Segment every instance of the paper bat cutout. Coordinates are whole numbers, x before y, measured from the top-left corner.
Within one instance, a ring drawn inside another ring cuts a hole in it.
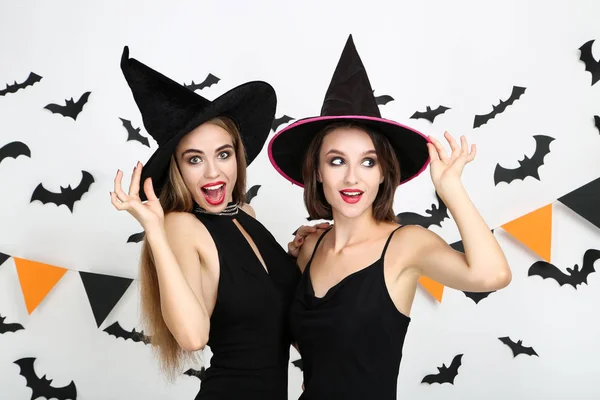
[[[141,342],[145,344],[150,344],[151,337],[145,335],[143,331],[137,332],[134,327],[131,331],[127,331],[121,327],[118,321],[117,321],[104,329],[104,333],[105,332],[117,338],[122,338],[125,340],[131,340],[134,342]]]
[[[596,115],[594,115],[594,120],[595,126],[598,130],[600,133],[600,116]]]
[[[131,121],[124,119],[119,117],[128,134],[127,141],[137,141],[145,146],[150,147],[148,138],[140,134],[141,128],[133,128]]]
[[[82,171],[82,179],[79,185],[75,188],[71,188],[71,186],[63,187],[61,185],[61,192],[59,193],[51,192],[44,188],[42,183],[39,184],[34,191],[30,202],[37,200],[45,204],[50,203],[54,203],[58,206],[65,205],[73,212],[74,204],[77,201],[81,200],[82,196],[87,193],[94,180],[93,176],[88,171]]]
[[[505,344],[512,350],[513,354],[513,358],[520,354],[524,354],[532,356],[532,355],[539,356],[532,347],[526,347],[522,346],[522,340],[518,340],[516,343],[508,337],[499,337],[498,339]]]
[[[436,225],[441,227],[441,224],[444,219],[449,218],[446,205],[445,205],[436,192],[436,196],[438,201],[439,207],[434,204],[431,205],[431,209],[424,211],[430,216],[426,216],[412,212],[404,212],[396,215],[399,222],[403,225],[419,225],[425,228],[427,228],[432,225]]]
[[[193,91],[197,90],[201,90],[204,88],[209,87],[213,85],[218,83],[221,79],[217,77],[210,73],[209,73],[203,82],[197,84],[192,80],[191,84],[187,85],[184,82],[184,87],[185,87]]]
[[[75,400],[77,397],[77,392],[75,383],[72,380],[67,386],[59,387],[55,387],[51,386],[52,380],[46,378],[46,375],[40,378],[36,375],[34,368],[34,362],[37,358],[29,357],[14,361],[20,368],[20,373],[26,380],[26,386],[32,388],[32,394],[30,400],[38,399],[39,397],[43,397],[47,399],[68,400],[66,399]]]
[[[292,364],[296,367],[301,371],[303,371],[303,363],[302,359],[297,359],[299,360],[292,361]]]
[[[59,114],[65,117],[69,117],[76,120],[83,107],[88,101],[91,92],[87,91],[81,96],[77,102],[74,102],[72,97],[70,100],[65,100],[66,104],[65,106],[60,105],[52,103],[48,104],[44,108],[49,110],[53,113]]]
[[[492,106],[493,110],[489,113],[484,115],[476,115],[474,120],[474,124],[473,128],[479,127],[485,124],[499,114],[503,113],[509,105],[511,105],[525,92],[526,88],[524,87],[513,86],[512,92],[509,98],[505,101],[499,100],[499,104]]]
[[[552,264],[545,261],[537,261],[528,269],[528,276],[538,275],[544,279],[549,278],[553,279],[561,286],[568,284],[577,290],[577,286],[585,283],[587,286],[587,279],[589,275],[595,271],[594,264],[600,257],[600,250],[594,249],[589,249],[584,253],[581,271],[576,263],[573,269],[567,268],[568,275],[566,274]]]
[[[276,132],[279,126],[283,124],[285,124],[293,120],[295,118],[285,115],[283,115],[283,116],[279,118],[275,118],[273,121],[271,128],[274,132]]]
[[[204,380],[206,376],[205,367],[201,367],[200,371],[192,368],[190,368],[184,372],[184,375],[186,375],[198,378],[200,381]]]
[[[392,96],[388,95],[383,95],[379,96],[376,96],[375,99],[377,105],[385,105],[389,102],[394,100],[394,98]]]
[[[24,330],[24,328],[21,324],[17,323],[6,323],[4,322],[6,317],[4,317],[0,316],[0,334],[6,333],[9,332],[16,332],[20,330]]]
[[[538,172],[539,168],[543,165],[545,156],[550,153],[550,145],[555,139],[551,137],[543,135],[536,135],[532,137],[536,140],[536,148],[532,157],[524,156],[524,159],[518,161],[519,167],[511,169],[505,168],[497,164],[494,171],[494,182],[496,186],[501,182],[505,182],[509,184],[514,180],[523,180],[527,177],[531,177],[540,180]]]
[[[592,47],[595,40],[590,40],[585,43],[579,48],[580,52],[580,60],[584,62],[585,70],[591,73],[592,77],[592,86],[600,80],[600,61],[595,60],[592,53]]]
[[[15,80],[13,85],[6,84],[6,89],[0,90],[0,96],[5,96],[6,94],[13,93],[17,92],[17,91],[33,85],[36,83],[41,81],[42,77],[32,72],[30,72],[29,76],[25,81],[21,83],[17,83]]]
[[[422,379],[421,383],[440,383],[438,384],[447,383],[454,384],[454,380],[458,373],[458,370],[462,362],[462,358],[463,354],[459,354],[454,357],[452,362],[450,366],[446,368],[445,364],[442,364],[442,367],[437,367],[439,372],[436,374],[431,374],[427,375]]]
[[[127,243],[131,243],[131,242],[135,243],[139,243],[140,242],[144,239],[145,235],[145,232],[143,231],[141,232],[130,235],[128,239],[127,238]]]
[[[259,189],[260,189],[261,185],[254,185],[247,191],[245,197],[246,197],[246,201],[249,205],[251,201],[257,194]]]
[[[439,106],[434,110],[432,110],[430,106],[426,106],[426,111],[424,112],[417,111],[409,118],[416,119],[425,119],[433,123],[435,118],[439,115],[444,113],[448,110],[450,109],[450,108],[443,106]]]
[[[31,151],[27,145],[19,141],[15,141],[7,144],[0,148],[0,163],[6,158],[10,157],[16,159],[17,157],[22,155],[31,158]]]

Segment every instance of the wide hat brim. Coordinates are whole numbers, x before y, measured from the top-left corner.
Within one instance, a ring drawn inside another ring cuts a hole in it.
[[[253,81],[237,86],[211,101],[204,98],[193,91],[133,58],[129,58],[129,50],[125,46],[121,61],[121,67],[142,115],[146,130],[158,142],[158,147],[145,164],[142,169],[139,195],[142,201],[148,200],[143,185],[147,178],[151,178],[154,192],[158,197],[168,178],[170,160],[178,144],[183,137],[202,124],[214,118],[222,116],[230,118],[237,126],[245,152],[246,164],[250,165],[262,150],[269,136],[276,109],[277,98],[274,88],[265,81]]]
[[[147,178],[151,177],[155,193],[158,197],[168,177],[170,160],[180,140],[187,134],[200,125],[218,116],[226,116],[234,121],[240,133],[246,155],[246,162],[248,167],[262,150],[269,135],[276,108],[276,97],[274,89],[267,82],[254,81],[239,86],[227,92],[216,99],[189,121],[186,127],[182,129],[155,151],[143,167],[141,178],[142,183]],[[140,196],[144,202],[147,197],[140,186]]]
[[[400,185],[412,180],[423,172],[429,164],[429,154],[426,144],[431,141],[422,133],[412,128],[391,120],[361,115],[342,115],[338,116],[317,116],[299,120],[278,132],[268,144],[268,154],[271,163],[280,174],[289,181],[304,188],[304,181],[302,175],[302,166],[310,143],[319,132],[332,123],[341,122],[356,122],[368,128],[372,128],[385,135],[393,148],[400,165],[401,176]]]

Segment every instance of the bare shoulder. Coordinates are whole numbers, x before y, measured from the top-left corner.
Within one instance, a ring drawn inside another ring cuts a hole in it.
[[[248,214],[254,218],[256,218],[256,214],[254,210],[250,205],[251,204],[244,203],[241,205],[241,209]]]
[[[177,248],[192,246],[200,252],[201,249],[199,244],[205,242],[205,239],[210,235],[202,222],[191,213],[187,212],[170,212],[165,217],[165,229],[169,242]]]
[[[316,245],[319,239],[327,231],[317,232],[307,235],[302,246],[300,249],[299,254],[297,260],[297,264],[301,271],[303,272],[314,251]]]
[[[421,254],[426,251],[437,245],[448,245],[439,235],[428,229],[418,225],[405,225],[400,228],[391,238],[387,252],[392,260],[398,260],[398,267],[404,268],[417,265]]]

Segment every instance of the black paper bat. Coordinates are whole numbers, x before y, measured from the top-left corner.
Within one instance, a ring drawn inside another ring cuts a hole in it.
[[[141,128],[133,128],[131,121],[124,119],[119,117],[128,134],[127,141],[137,141],[145,146],[150,147],[148,138],[140,134]]]
[[[283,116],[279,118],[275,118],[273,121],[271,128],[274,132],[276,132],[279,126],[283,124],[287,123],[293,120],[295,118],[285,115],[283,115]]]
[[[202,90],[203,88],[212,86],[213,84],[217,84],[220,80],[221,79],[217,77],[210,73],[209,73],[203,82],[197,84],[192,80],[191,84],[187,85],[184,82],[184,87],[185,87],[193,91],[198,90]]]
[[[200,371],[192,368],[190,368],[184,372],[184,375],[186,375],[198,378],[200,381],[204,380],[206,376],[205,367],[201,367]]]
[[[143,231],[141,232],[130,235],[128,239],[127,238],[127,243],[138,243],[143,240],[145,236],[145,232]]]
[[[595,271],[594,264],[600,257],[600,250],[594,249],[589,249],[584,253],[581,271],[576,263],[573,269],[567,267],[567,275],[554,265],[542,260],[536,262],[528,269],[528,276],[538,275],[544,279],[549,278],[553,279],[561,286],[568,284],[577,290],[577,286],[585,283],[587,286],[587,279],[589,275]]]
[[[595,126],[598,130],[600,133],[600,116],[596,115],[594,115],[594,120]]]
[[[431,209],[424,211],[430,216],[426,216],[412,212],[404,212],[396,215],[399,222],[404,225],[419,225],[425,228],[427,228],[432,225],[436,225],[441,227],[441,224],[444,219],[449,218],[446,205],[445,205],[436,192],[436,196],[438,201],[439,207],[434,204],[431,205]]]
[[[27,86],[31,86],[37,82],[41,81],[42,77],[32,72],[30,72],[29,76],[25,81],[21,83],[17,83],[15,80],[13,85],[6,84],[6,89],[0,90],[0,96],[5,96],[6,94],[13,93],[17,92],[18,90],[26,88]]]
[[[443,106],[439,106],[434,110],[432,110],[430,106],[426,106],[426,111],[424,112],[417,111],[409,118],[416,119],[424,119],[428,120],[433,123],[435,118],[439,115],[444,113],[448,110],[450,109],[450,108]]]
[[[524,87],[513,86],[512,92],[509,98],[505,101],[499,100],[499,104],[492,106],[493,110],[489,113],[484,115],[476,115],[474,119],[474,124],[473,128],[479,127],[486,123],[497,115],[503,113],[507,107],[515,102],[525,92],[526,88]]]
[[[59,114],[65,117],[70,117],[75,120],[76,120],[83,107],[87,102],[91,92],[87,91],[81,96],[77,102],[74,102],[72,97],[70,100],[65,100],[66,104],[64,106],[53,103],[48,104],[44,108],[49,110],[53,113]]]
[[[467,297],[474,301],[477,304],[482,300],[488,297],[490,294],[495,292],[496,291],[484,292],[472,292],[462,291],[465,295]]]
[[[423,378],[421,383],[441,383],[439,384],[446,383],[454,384],[454,380],[458,373],[458,370],[462,362],[462,358],[463,354],[459,354],[454,357],[452,362],[450,366],[446,368],[445,364],[442,364],[442,367],[437,367],[439,372],[436,374],[431,374],[427,375]]]
[[[149,336],[144,335],[143,330],[139,332],[136,331],[134,327],[132,331],[127,331],[121,327],[118,321],[117,321],[104,329],[104,333],[105,332],[117,338],[122,338],[125,340],[131,340],[134,342],[141,342],[145,344],[149,344],[151,339]]]
[[[540,180],[538,170],[544,163],[545,156],[550,153],[550,145],[555,139],[551,137],[543,135],[537,135],[533,136],[536,142],[536,148],[532,157],[524,156],[524,159],[518,161],[519,167],[511,169],[505,168],[497,164],[494,171],[494,182],[496,186],[501,182],[505,182],[509,184],[514,180],[523,180],[527,177],[531,177]]]
[[[513,358],[520,354],[524,354],[532,356],[532,355],[539,356],[532,347],[526,347],[522,346],[522,340],[518,340],[516,343],[508,337],[499,337],[498,339],[505,344],[512,350],[513,354]]]
[[[17,323],[6,323],[4,322],[6,317],[4,317],[0,316],[0,334],[6,333],[9,332],[16,332],[20,330],[24,330],[24,328],[21,324]]]
[[[0,163],[6,158],[10,157],[15,159],[19,156],[23,155],[24,156],[31,157],[31,151],[27,145],[19,141],[15,141],[7,144],[0,148]]]
[[[584,62],[585,70],[591,73],[592,77],[592,86],[600,80],[600,61],[595,60],[593,56],[592,49],[593,44],[595,40],[590,40],[585,43],[579,48],[580,52],[580,60]]]
[[[260,190],[261,185],[254,185],[247,191],[245,196],[246,198],[246,202],[249,204],[253,198],[257,195],[259,188]]]
[[[32,392],[30,400],[33,400],[42,397],[49,399],[68,400],[66,399],[75,400],[77,396],[76,384],[72,381],[66,386],[60,387],[55,387],[51,386],[52,380],[46,378],[46,375],[40,378],[36,375],[34,368],[34,363],[36,359],[32,357],[27,357],[13,362],[20,366],[20,373],[26,380],[26,386],[31,388]]]
[[[392,96],[388,95],[383,95],[379,96],[376,96],[375,99],[377,105],[385,105],[389,102],[394,100],[394,98]]]
[[[302,359],[297,359],[299,360],[292,361],[292,364],[296,367],[301,371],[303,371],[303,363]]]
[[[44,204],[50,203],[54,203],[58,206],[65,205],[73,212],[74,204],[77,201],[81,200],[82,197],[89,189],[94,180],[93,176],[88,171],[82,171],[82,179],[79,185],[75,188],[71,188],[71,186],[63,187],[61,185],[61,192],[59,193],[51,192],[44,188],[42,182],[37,186],[32,195],[31,202],[36,200],[40,201]]]
[[[3,263],[9,258],[10,258],[10,255],[2,253],[1,251],[0,254],[0,265],[1,267]]]

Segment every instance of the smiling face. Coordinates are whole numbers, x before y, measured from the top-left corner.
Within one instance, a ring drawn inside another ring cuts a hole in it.
[[[370,212],[373,203],[378,194],[379,186],[384,179],[378,161],[374,144],[369,135],[362,130],[355,128],[337,128],[324,137],[319,156],[319,170],[317,179],[321,182],[326,201],[330,204],[334,214],[339,213],[347,218],[354,218],[366,212]]]
[[[215,124],[208,122],[199,126],[189,133],[179,143],[175,153],[180,172],[184,182],[196,203],[209,212],[215,213],[223,210],[232,199],[232,195],[238,178],[238,165],[236,157],[236,145],[231,134],[224,128]]]

